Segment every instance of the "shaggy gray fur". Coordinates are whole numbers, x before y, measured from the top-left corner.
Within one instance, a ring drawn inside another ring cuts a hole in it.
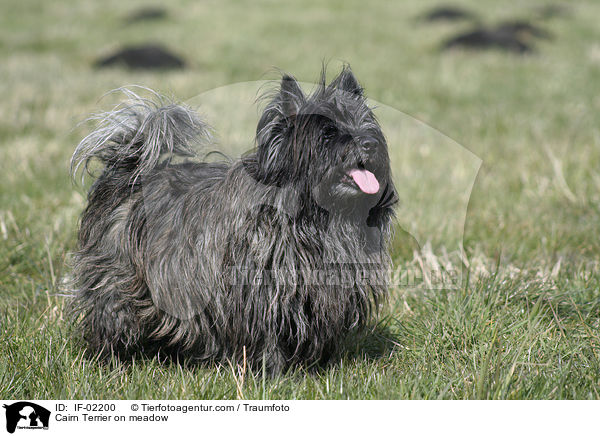
[[[350,331],[363,327],[387,290],[387,275],[390,261],[387,251],[396,196],[392,182],[385,140],[357,82],[348,67],[328,86],[323,77],[315,93],[306,97],[294,79],[284,75],[280,89],[267,106],[257,128],[257,149],[232,163],[173,162],[172,156],[193,157],[193,144],[208,138],[208,128],[191,109],[162,101],[154,103],[130,94],[131,103],[99,117],[99,127],[82,141],[73,155],[72,170],[97,158],[105,167],[89,191],[87,207],[81,217],[78,249],[74,257],[75,294],[72,308],[79,326],[92,351],[127,359],[137,354],[164,353],[193,361],[212,362],[239,362],[244,354],[252,368],[264,366],[273,374],[295,365],[324,364],[339,353],[342,341]],[[365,194],[350,175],[354,169],[380,187],[376,193]]]

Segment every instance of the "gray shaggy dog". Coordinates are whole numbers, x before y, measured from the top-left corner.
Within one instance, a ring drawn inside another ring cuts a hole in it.
[[[241,363],[244,358],[250,367],[278,374],[294,365],[321,366],[339,354],[346,335],[363,327],[387,292],[389,263],[388,248],[396,199],[385,138],[351,70],[347,67],[327,86],[324,69],[315,91],[307,96],[293,77],[284,74],[279,88],[271,96],[257,126],[256,149],[233,162],[206,162],[195,159],[194,145],[207,139],[208,128],[192,110],[181,105],[144,100],[131,93],[129,103],[99,117],[99,126],[78,145],[72,160],[72,172],[96,159],[103,169],[89,192],[87,206],[81,217],[78,245],[73,261],[74,293],[71,307],[81,332],[93,353],[125,359],[158,353],[193,362]]]

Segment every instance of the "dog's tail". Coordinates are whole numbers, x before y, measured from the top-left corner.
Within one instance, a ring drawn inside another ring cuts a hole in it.
[[[132,183],[139,177],[145,175],[158,165],[163,155],[189,157],[197,155],[194,150],[196,144],[208,141],[210,137],[209,128],[191,108],[175,103],[152,91],[156,99],[152,100],[141,97],[129,89],[121,88],[120,89],[129,99],[111,111],[94,115],[88,119],[98,122],[97,128],[80,142],[71,158],[71,174],[75,175],[81,166],[89,173],[89,163],[97,158],[107,170],[119,170],[130,174]]]

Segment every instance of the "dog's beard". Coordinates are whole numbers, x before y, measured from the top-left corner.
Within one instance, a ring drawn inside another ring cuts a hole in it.
[[[317,205],[334,215],[344,217],[348,220],[360,224],[366,224],[366,219],[370,210],[378,203],[381,186],[385,181],[380,182],[374,174],[367,170],[353,169],[355,170],[333,169],[319,184],[315,186],[312,192]]]
[[[313,185],[312,193],[318,205],[334,215],[340,215],[357,224],[365,225],[368,216],[372,209],[381,203],[383,197],[392,185],[390,178],[386,148],[384,144],[378,144],[374,149],[373,153],[368,154],[362,153],[359,146],[355,146],[351,152],[344,153],[342,162],[320,170],[324,173],[319,179],[319,183]]]

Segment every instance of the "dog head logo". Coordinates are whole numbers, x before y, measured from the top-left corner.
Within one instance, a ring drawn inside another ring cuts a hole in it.
[[[31,402],[17,402],[10,405],[4,405],[6,416],[6,428],[9,433],[14,433],[17,427],[20,429],[48,429],[50,416],[51,412],[43,407]]]

